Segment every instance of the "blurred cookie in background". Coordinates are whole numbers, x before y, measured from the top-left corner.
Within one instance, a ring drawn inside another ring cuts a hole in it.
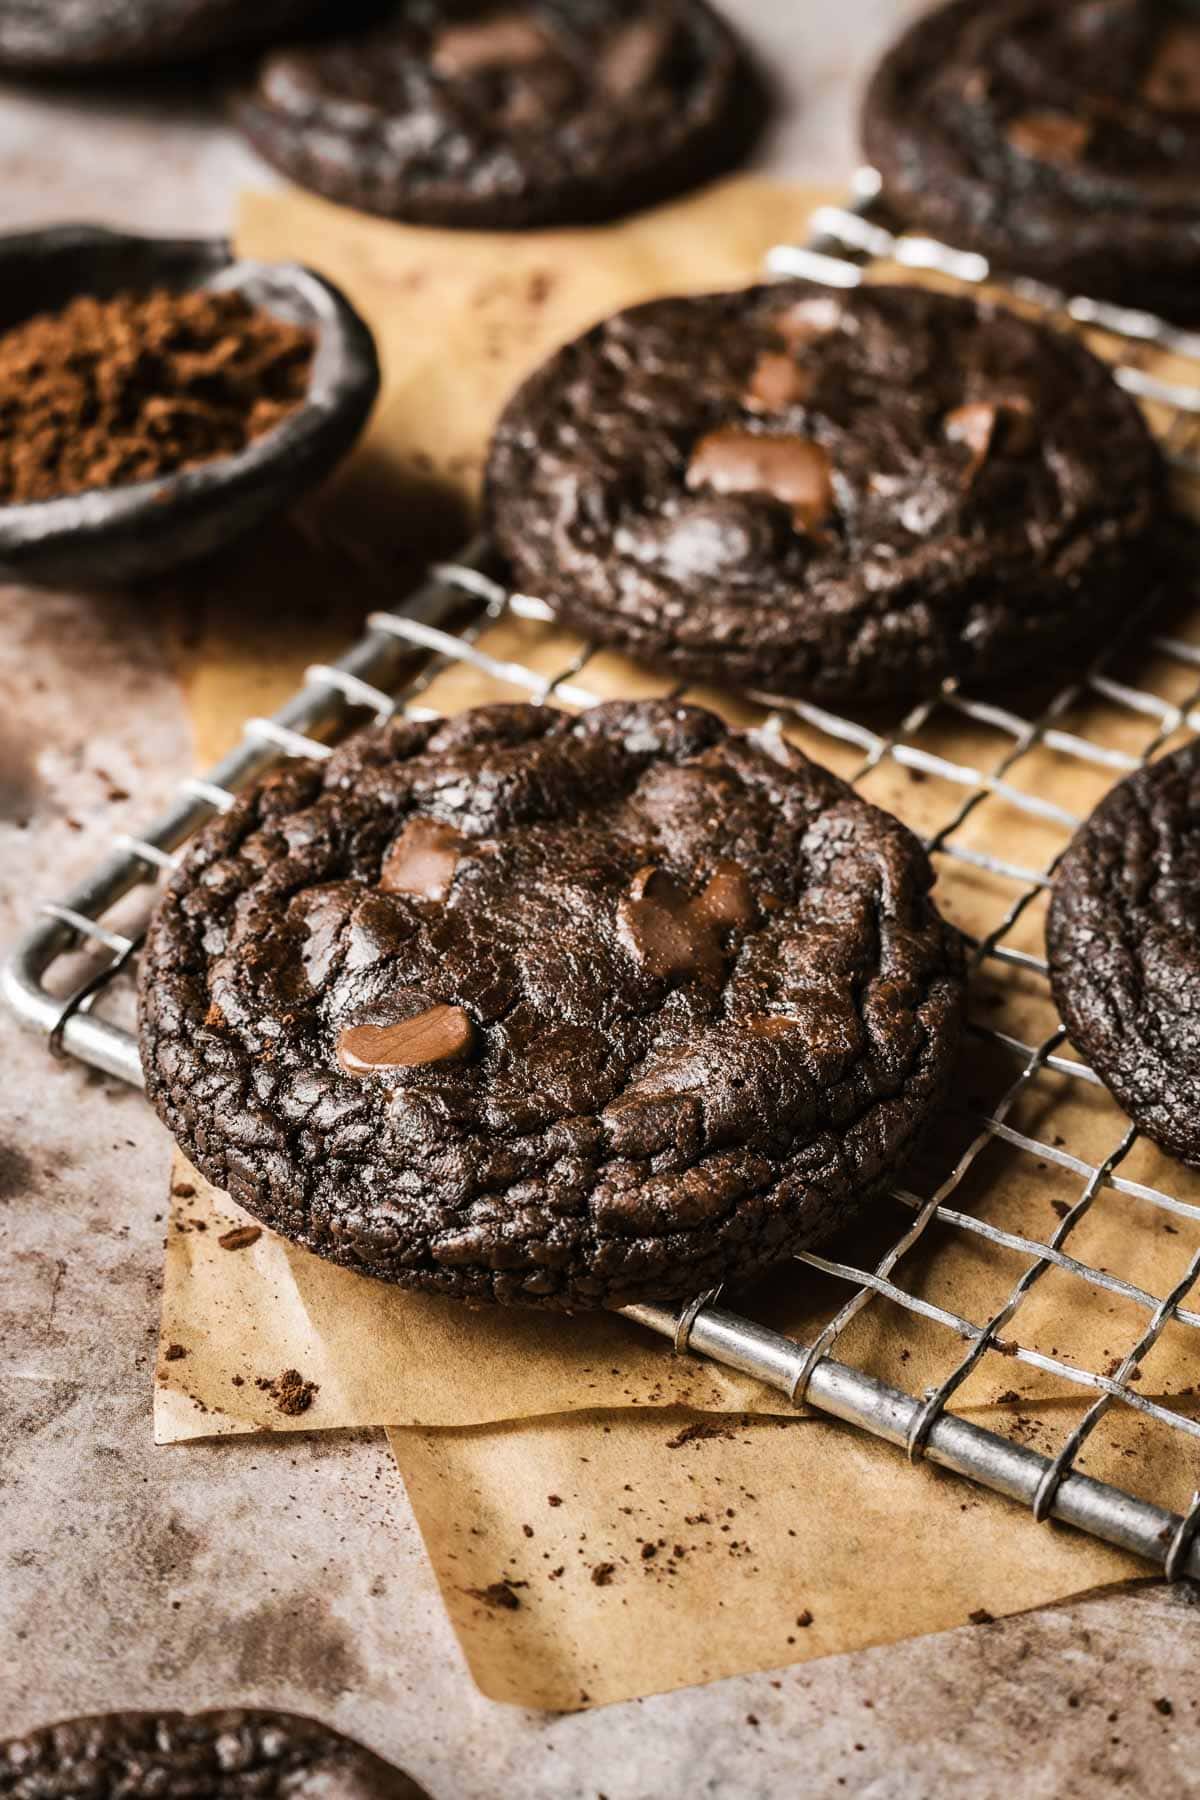
[[[259,151],[295,181],[345,205],[417,223],[489,229],[586,222],[620,216],[700,184],[737,163],[756,134],[766,110],[765,93],[732,30],[701,0],[537,0],[500,6],[448,0],[416,0],[386,7],[369,29],[268,55],[254,87],[236,100],[236,117]]]
[[[864,149],[883,175],[885,199],[903,222],[988,257],[1000,270],[1027,273],[1070,291],[1150,309],[1182,322],[1200,321],[1200,9],[1181,0],[954,0],[915,23],[883,58],[868,91],[862,121]]]
[[[265,43],[278,34],[297,30],[317,13],[323,0],[0,0],[0,69],[75,75],[184,61],[245,45]]]

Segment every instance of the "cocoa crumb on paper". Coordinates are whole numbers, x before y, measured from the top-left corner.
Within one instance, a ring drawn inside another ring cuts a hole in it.
[[[595,1586],[604,1587],[611,1585],[616,1571],[615,1565],[610,1562],[604,1562],[594,1566],[591,1573],[591,1580]]]
[[[250,1247],[262,1237],[262,1228],[257,1226],[239,1226],[218,1236],[218,1243],[221,1248],[228,1251],[235,1251]]]
[[[319,1385],[304,1378],[298,1370],[286,1369],[275,1379],[264,1377],[256,1378],[255,1385],[259,1390],[270,1395],[274,1399],[277,1410],[288,1416],[297,1416],[308,1410],[319,1390]]]
[[[677,1449],[696,1441],[718,1438],[733,1441],[733,1434],[726,1426],[704,1422],[697,1422],[683,1428],[673,1437],[666,1440],[666,1448]]]
[[[467,1594],[492,1610],[520,1611],[522,1603],[516,1590],[527,1588],[529,1584],[525,1581],[515,1581],[505,1578],[481,1588],[468,1588],[464,1590]]]
[[[985,1625],[995,1622],[995,1615],[985,1608],[980,1607],[971,1611],[968,1616],[970,1623],[977,1625]]]
[[[166,1361],[171,1362],[186,1358],[187,1350],[182,1344],[172,1343],[165,1348],[164,1357]]]

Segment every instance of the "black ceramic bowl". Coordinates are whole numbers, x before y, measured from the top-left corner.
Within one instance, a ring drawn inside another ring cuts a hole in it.
[[[66,226],[0,238],[0,333],[38,313],[57,311],[81,294],[106,299],[122,291],[237,289],[256,307],[316,332],[316,348],[306,400],[280,424],[241,451],[165,477],[33,503],[0,505],[0,578],[38,585],[106,587],[134,582],[213,552],[255,527],[323,478],[350,449],[366,421],[380,386],[374,341],[366,325],[335,287],[301,265],[238,262],[224,241],[147,238],[86,226]]]

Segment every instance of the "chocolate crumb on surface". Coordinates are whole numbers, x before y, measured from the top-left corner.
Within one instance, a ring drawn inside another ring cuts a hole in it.
[[[971,1624],[983,1625],[995,1622],[995,1615],[985,1608],[980,1607],[971,1611],[968,1616]]]
[[[277,1410],[286,1415],[297,1416],[308,1410],[319,1390],[319,1385],[304,1378],[298,1370],[286,1369],[277,1378],[257,1377],[254,1386],[274,1399]]]
[[[528,1588],[529,1582],[511,1580],[506,1578],[482,1587],[471,1587],[463,1590],[470,1596],[491,1609],[511,1611],[520,1610],[522,1603],[516,1590]]]
[[[179,1343],[172,1343],[165,1348],[164,1359],[170,1363],[187,1357],[187,1349]]]
[[[250,1247],[262,1237],[262,1227],[246,1225],[234,1228],[218,1236],[218,1243],[221,1248],[228,1251],[235,1251]]]
[[[666,1448],[675,1450],[695,1441],[717,1438],[732,1440],[734,1434],[726,1426],[700,1421],[687,1426],[666,1441]]]

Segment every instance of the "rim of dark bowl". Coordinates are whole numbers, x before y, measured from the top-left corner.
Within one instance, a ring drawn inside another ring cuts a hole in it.
[[[237,257],[225,239],[146,236],[92,225],[66,225],[0,237],[0,334],[40,312],[57,311],[76,297],[168,289],[240,290],[254,306],[315,330],[317,340],[306,397],[285,419],[241,450],[148,480],[30,502],[0,505],[0,578],[38,585],[110,586],[167,571],[225,546],[288,504],[334,468],[359,436],[379,392],[380,374],[375,342],[368,326],[337,287],[315,271],[297,263],[266,263]]]

